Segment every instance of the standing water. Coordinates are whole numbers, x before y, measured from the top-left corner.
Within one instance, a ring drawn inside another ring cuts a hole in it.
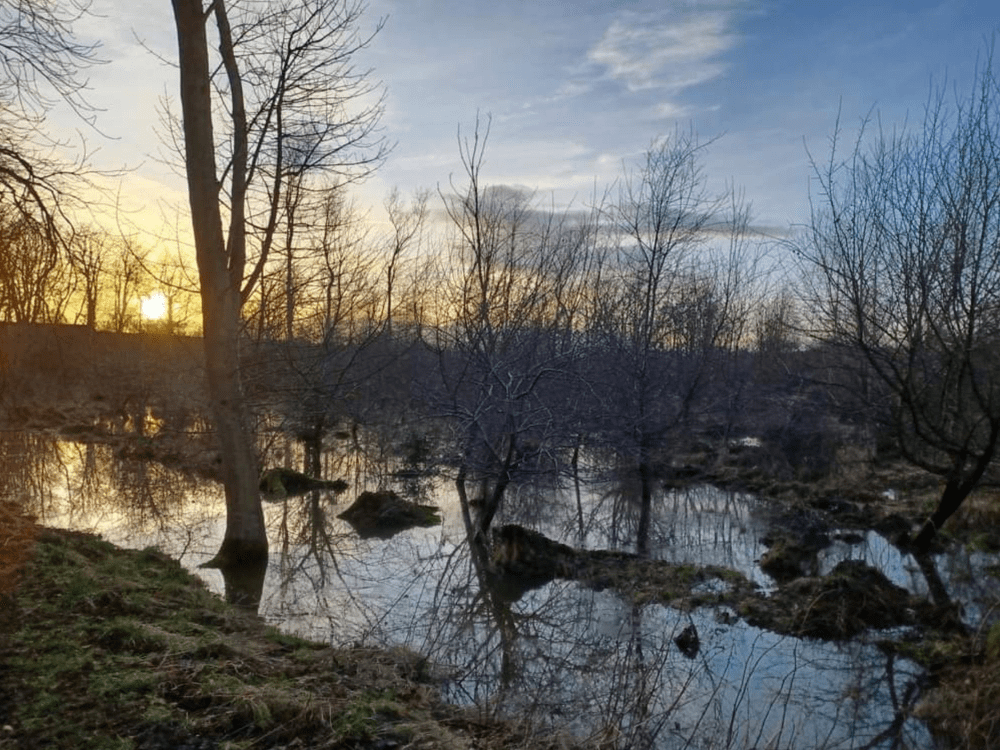
[[[928,730],[910,714],[923,682],[920,667],[876,647],[877,633],[838,643],[779,635],[747,624],[738,613],[720,605],[684,611],[657,602],[637,603],[610,589],[598,590],[560,579],[528,591],[514,601],[480,582],[470,558],[457,497],[450,482],[428,477],[416,489],[386,473],[367,475],[354,465],[347,495],[316,492],[265,505],[271,553],[259,614],[286,631],[331,644],[409,648],[425,656],[450,700],[477,708],[485,715],[523,718],[624,747],[685,748],[787,748],[936,747]],[[224,581],[217,571],[197,568],[217,551],[224,528],[224,499],[218,484],[149,462],[118,458],[109,447],[14,433],[4,437],[5,491],[45,524],[95,532],[124,547],[156,546],[178,559],[221,595]],[[657,503],[650,547],[655,558],[697,566],[719,566],[738,571],[767,591],[775,584],[758,566],[767,529],[768,504],[752,496],[702,486],[666,492]],[[497,524],[517,522],[570,545],[592,549],[628,549],[635,522],[612,483],[592,483],[581,490],[556,486],[513,489]],[[337,516],[360,491],[393,484],[398,491],[418,489],[420,501],[441,507],[441,526],[409,529],[388,538],[362,538]],[[826,573],[841,559],[859,558],[879,567],[896,583],[920,592],[918,568],[872,531],[860,543],[832,545],[818,561]],[[988,560],[939,559],[942,577],[971,607],[976,594],[955,582]],[[699,639],[694,653],[677,645],[678,636],[693,627]]]

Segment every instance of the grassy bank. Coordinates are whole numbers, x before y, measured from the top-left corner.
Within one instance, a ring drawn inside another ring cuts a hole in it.
[[[125,551],[89,535],[43,529],[22,532],[18,584],[3,593],[0,623],[0,748],[113,748],[124,750],[247,748],[452,748],[547,747],[550,743],[525,736],[517,726],[480,720],[440,700],[424,660],[412,653],[335,649],[281,634],[252,615],[227,605],[175,561],[154,550]],[[7,559],[5,581],[12,581],[13,564]]]

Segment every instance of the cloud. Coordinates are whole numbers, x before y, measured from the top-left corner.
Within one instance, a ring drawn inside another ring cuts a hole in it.
[[[678,119],[690,117],[693,113],[693,108],[687,105],[683,105],[673,101],[660,101],[654,109],[655,117],[663,119]]]
[[[575,80],[570,80],[562,83],[554,95],[549,99],[552,101],[559,101],[565,99],[570,99],[585,95],[591,92],[593,87],[591,83]]]
[[[690,4],[683,8],[672,8],[654,13],[625,13],[614,20],[597,43],[587,53],[588,62],[603,69],[606,78],[622,82],[632,92],[663,88],[670,96],[717,77],[726,69],[717,57],[735,44],[736,36],[729,30],[733,21],[734,7],[717,6],[710,8]]]

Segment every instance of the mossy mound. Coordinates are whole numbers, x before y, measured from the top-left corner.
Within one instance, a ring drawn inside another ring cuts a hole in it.
[[[759,563],[761,570],[780,583],[785,583],[802,576],[815,576],[818,572],[818,553],[831,544],[828,526],[821,516],[810,510],[791,508],[777,514],[771,520],[772,529],[760,540],[770,548],[762,556]]]
[[[442,521],[439,508],[435,506],[418,504],[404,499],[390,489],[376,492],[366,491],[360,494],[354,503],[337,517],[348,522],[362,538],[388,538],[407,529],[417,527],[428,527],[440,525]]]
[[[858,560],[844,560],[825,576],[800,577],[788,582],[768,598],[756,597],[743,601],[741,610],[751,624],[791,635],[829,640],[849,639],[869,629],[885,629],[902,626],[923,626],[941,624],[941,614],[934,606],[892,583],[879,571]]]
[[[259,483],[259,487],[265,500],[275,502],[316,490],[326,490],[338,494],[344,492],[349,486],[347,482],[341,479],[335,480],[325,480],[317,478],[283,467],[277,467],[264,472]]]
[[[765,553],[761,556],[759,564],[762,571],[778,582],[787,582],[803,576],[816,559],[816,550],[787,539],[781,539],[774,542]]]
[[[761,556],[759,564],[762,571],[780,583],[785,583],[805,575],[815,574],[818,567],[818,553],[830,543],[829,539],[820,540],[809,536],[798,535],[788,532],[781,532],[767,536],[764,541],[770,548]]]

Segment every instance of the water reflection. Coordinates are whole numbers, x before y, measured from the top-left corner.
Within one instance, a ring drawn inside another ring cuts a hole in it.
[[[262,598],[264,585],[268,567],[268,559],[257,557],[250,561],[245,561],[237,565],[232,565],[219,568],[224,584],[224,595],[227,602],[254,613],[258,612]],[[206,564],[200,567],[207,568],[217,567],[211,564]]]
[[[703,485],[666,490],[657,498],[656,511],[651,524],[649,549],[652,557],[674,563],[688,563],[701,566],[714,565],[740,571],[758,585],[769,587],[774,583],[756,564],[766,548],[759,542],[767,528],[767,521],[759,512],[765,505],[752,495]],[[628,486],[616,481],[608,490],[603,482],[591,487],[591,494],[599,499],[592,504],[582,545],[590,549],[627,549],[636,535],[638,510]],[[563,538],[559,526],[549,523],[543,530],[557,538]]]
[[[4,432],[0,436],[0,495],[16,503],[41,524],[98,533],[115,543],[130,547],[161,546],[190,567],[209,560],[221,534],[224,505],[220,490],[214,482],[165,467],[158,463],[126,457],[110,446],[98,443],[57,440],[45,434]]]
[[[857,539],[850,537],[851,541],[836,541],[829,547],[819,553],[820,575],[826,575],[842,560],[851,559],[860,560],[879,570],[893,583],[918,596],[926,597],[943,608],[958,607],[962,620],[971,627],[978,627],[1000,599],[1000,581],[987,570],[997,564],[997,555],[956,547],[943,554],[916,558],[911,554],[903,552],[877,532],[869,530]]]
[[[919,723],[904,719],[909,707],[895,697],[915,698],[920,673],[912,664],[890,661],[873,647],[858,643],[840,645],[801,641],[746,626],[719,624],[712,612],[683,613],[667,607],[629,605],[610,592],[585,591],[572,584],[559,583],[531,593],[512,607],[507,622],[499,623],[483,608],[469,610],[469,616],[439,639],[435,659],[458,667],[452,674],[448,692],[454,700],[472,703],[489,715],[545,716],[582,734],[597,735],[619,747],[861,747],[885,733],[886,746],[899,739],[908,747],[932,747],[932,740]],[[673,642],[692,623],[701,635],[702,647],[695,659],[688,659]],[[512,624],[516,640],[504,632]]]
[[[264,506],[272,554],[263,581],[258,570],[241,577],[198,569],[211,588],[230,597],[247,597],[263,618],[287,630],[328,643],[407,646],[424,655],[442,678],[449,699],[474,707],[485,716],[516,716],[624,747],[674,748],[827,747],[934,747],[923,725],[908,717],[923,676],[914,664],[887,655],[863,639],[838,644],[802,640],[752,628],[722,606],[686,612],[658,604],[636,604],[609,590],[596,591],[562,579],[512,595],[472,551],[452,481],[409,466],[391,453],[368,452],[353,440],[342,450],[324,452],[319,461],[322,477],[347,479],[352,488],[344,495],[318,490]],[[38,435],[7,433],[0,438],[0,491],[48,524],[97,531],[115,543],[136,547],[157,545],[193,569],[210,559],[222,537],[225,507],[218,485],[150,462],[125,458],[101,444],[62,442]],[[673,562],[720,566],[742,571],[764,587],[774,584],[758,567],[766,518],[757,498],[705,487],[660,492],[656,498],[648,545],[651,556]],[[521,523],[566,543],[589,548],[635,549],[636,517],[627,490],[618,479],[587,482],[578,477],[562,486],[552,483],[513,487],[496,523]],[[386,540],[360,538],[338,515],[362,490],[387,490],[442,508],[442,525],[411,529]],[[838,542],[821,555],[824,572],[846,557],[861,558],[883,570],[894,582],[915,587],[924,579],[914,564],[872,531],[861,543]],[[968,604],[989,593],[976,587],[974,554],[938,560],[938,569],[953,596]],[[698,634],[698,652],[686,655],[675,640],[690,627]],[[289,463],[304,460],[292,445],[275,444]]]

